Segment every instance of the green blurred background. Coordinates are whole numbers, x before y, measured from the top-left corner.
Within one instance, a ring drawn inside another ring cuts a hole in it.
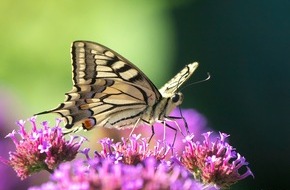
[[[232,189],[288,189],[288,181],[290,166],[289,162],[290,150],[289,129],[290,125],[290,89],[289,80],[290,60],[289,56],[290,38],[290,1],[271,1],[229,0],[213,1],[209,0],[183,1],[132,1],[128,0],[118,1],[74,1],[70,0],[50,1],[14,1],[2,0],[0,4],[0,99],[0,115],[6,128],[1,131],[1,138],[14,129],[16,120],[28,118],[34,114],[57,106],[64,98],[64,93],[71,89],[70,43],[75,40],[86,40],[95,41],[105,45],[116,51],[140,67],[159,88],[186,64],[195,61],[200,62],[200,66],[190,81],[194,82],[206,78],[209,71],[212,77],[209,81],[191,86],[183,90],[185,97],[184,107],[195,108],[207,117],[212,128],[217,131],[221,131],[231,134],[231,143],[240,153],[246,157],[255,176],[254,180],[249,178],[233,186]],[[55,116],[40,116],[44,120],[51,120]],[[97,129],[92,133],[98,133]]]

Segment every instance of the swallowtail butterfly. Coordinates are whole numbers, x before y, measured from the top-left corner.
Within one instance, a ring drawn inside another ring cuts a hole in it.
[[[77,131],[81,129],[89,130],[95,127],[102,127],[122,129],[135,127],[141,124],[146,124],[151,126],[156,122],[164,123],[169,117],[170,112],[183,101],[183,97],[182,93],[178,92],[179,87],[190,77],[198,66],[197,62],[186,65],[180,72],[161,88],[158,90],[142,71],[129,61],[114,51],[104,46],[97,43],[86,41],[74,41],[71,48],[73,81],[73,89],[69,92],[65,94],[66,98],[57,108],[37,114],[56,113],[60,115],[65,121],[65,127],[73,131]]]

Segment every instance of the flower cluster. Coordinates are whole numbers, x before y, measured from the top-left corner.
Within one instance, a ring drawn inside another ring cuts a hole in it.
[[[30,188],[30,190],[55,189],[66,189],[70,188],[79,189],[138,189],[146,190],[173,189],[183,189],[187,190],[194,189],[199,190],[206,189],[210,189],[210,187],[206,187],[198,181],[192,178],[190,172],[185,168],[172,162],[163,160],[169,152],[170,147],[159,142],[151,151],[149,148],[148,139],[141,138],[141,135],[133,135],[127,139],[123,138],[122,142],[114,143],[112,139],[106,138],[101,140],[102,149],[99,153],[95,152],[94,158],[90,158],[89,154],[89,149],[85,149],[81,152],[87,157],[87,160],[79,160],[72,163],[67,163],[60,165],[59,169],[55,171],[52,177],[53,182],[49,182],[39,187]]]
[[[164,159],[168,153],[170,151],[171,147],[160,141],[157,141],[152,151],[149,147],[148,140],[149,139],[143,138],[141,138],[141,134],[137,135],[133,134],[132,136],[127,139],[123,138],[122,137],[122,142],[113,143],[113,140],[108,138],[103,139],[100,141],[103,150],[99,153],[95,151],[96,157],[108,158],[106,157],[108,157],[112,159],[116,162],[121,162],[126,164],[135,165],[136,165],[145,159],[149,157],[153,157],[160,161],[164,160]],[[82,152],[86,154],[86,157],[88,157],[88,153],[87,155],[88,150],[86,149]]]
[[[210,140],[211,131],[203,134],[204,140],[202,143],[193,141],[193,135],[189,136],[185,139],[186,146],[184,151],[180,159],[181,163],[193,173],[196,178],[200,179],[203,183],[210,184],[214,184],[221,188],[227,188],[238,181],[247,177],[248,176],[253,175],[251,171],[247,166],[249,164],[244,160],[246,159],[236,152],[234,148],[226,142],[226,138],[230,135],[224,133],[220,133],[220,137],[214,141]],[[243,174],[238,173],[241,167],[245,166],[246,170]]]
[[[13,167],[17,174],[22,180],[34,173],[38,172],[42,170],[46,170],[52,172],[61,162],[73,160],[78,152],[79,149],[84,140],[85,139],[81,137],[79,141],[75,141],[77,137],[71,137],[68,141],[64,138],[61,127],[59,125],[61,120],[57,120],[55,127],[51,128],[48,126],[48,122],[42,122],[42,129],[37,129],[36,123],[36,119],[37,118],[33,117],[29,120],[32,126],[32,129],[29,133],[25,128],[25,121],[21,120],[17,122],[20,129],[17,132],[14,130],[5,137],[11,137],[17,149],[13,152],[9,152],[9,160],[6,161],[9,165]]]
[[[189,190],[193,189],[198,190],[203,190],[203,185],[190,177],[190,173],[185,168],[177,166],[170,167],[164,163],[160,165],[154,157],[144,159],[144,160],[135,166],[122,163],[115,163],[109,158],[97,158],[87,161],[68,162],[61,165],[59,169],[53,174],[52,178],[53,182],[49,182],[39,187],[30,188],[30,190],[60,189],[98,189],[102,190],[113,189],[122,189],[127,190],[132,189],[141,190],[157,190],[161,189],[168,190],[179,190],[177,189]]]
[[[34,117],[30,119],[32,126],[31,132],[27,132],[25,128],[25,122],[21,120],[18,124],[21,130],[15,131],[6,136],[11,138],[16,146],[16,150],[10,153],[10,159],[6,162],[14,168],[20,178],[23,179],[32,174],[41,170],[46,170],[52,173],[50,182],[46,183],[39,187],[32,187],[31,190],[52,189],[125,189],[123,190],[132,189],[140,190],[155,189],[195,189],[212,190],[228,188],[233,184],[240,180],[253,175],[246,161],[227,141],[228,134],[220,133],[218,137],[209,132],[202,134],[203,138],[198,138],[196,133],[189,134],[183,139],[178,137],[175,143],[180,144],[176,147],[175,145],[169,145],[164,140],[150,141],[155,146],[149,146],[148,139],[134,134],[127,138],[122,138],[121,142],[114,142],[114,139],[106,138],[100,140],[102,150],[95,152],[94,156],[90,157],[89,154],[90,149],[86,148],[81,151],[78,150],[85,139],[81,137],[78,142],[74,136],[69,140],[65,140],[59,124],[61,120],[57,120],[56,126],[51,129],[46,121],[42,123],[43,129],[37,129]],[[78,159],[72,162],[64,162],[73,160],[78,152],[81,152],[87,159]],[[16,133],[21,139],[17,138]]]

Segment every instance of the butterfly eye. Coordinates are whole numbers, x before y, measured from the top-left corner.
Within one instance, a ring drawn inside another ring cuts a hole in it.
[[[178,103],[178,101],[180,105],[183,100],[183,96],[182,93],[178,92],[180,93],[175,93],[171,98],[172,102],[174,103]]]

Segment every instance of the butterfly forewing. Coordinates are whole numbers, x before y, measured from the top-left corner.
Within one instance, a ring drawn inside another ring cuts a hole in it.
[[[168,82],[162,87],[159,90],[159,91],[163,97],[171,97],[178,89],[192,74],[198,66],[198,63],[196,62],[192,63],[187,65],[177,74]]]
[[[73,71],[73,80],[74,84],[78,85],[85,84],[94,84],[95,80],[101,78],[124,81],[126,83],[135,84],[136,86],[140,86],[149,90],[153,92],[157,99],[162,98],[159,92],[152,82],[148,79],[144,73],[137,68],[137,67],[117,53],[110,49],[102,45],[93,42],[83,41],[75,41],[72,45],[71,51]]]
[[[60,114],[66,121],[66,128],[78,131],[80,126],[85,129],[90,129],[95,126],[99,126],[118,129],[136,126],[138,122],[151,125],[156,121],[163,119],[172,108],[176,106],[169,98],[174,95],[182,83],[186,81],[192,74],[198,65],[196,62],[188,65],[179,73],[167,83],[159,91],[154,85],[146,76],[146,75],[130,62],[112,50],[102,45],[93,42],[83,41],[75,41],[72,45],[71,49],[73,77],[73,88],[70,92],[66,93],[66,100],[56,108],[52,110],[40,113],[39,114],[49,113],[51,112]]]

